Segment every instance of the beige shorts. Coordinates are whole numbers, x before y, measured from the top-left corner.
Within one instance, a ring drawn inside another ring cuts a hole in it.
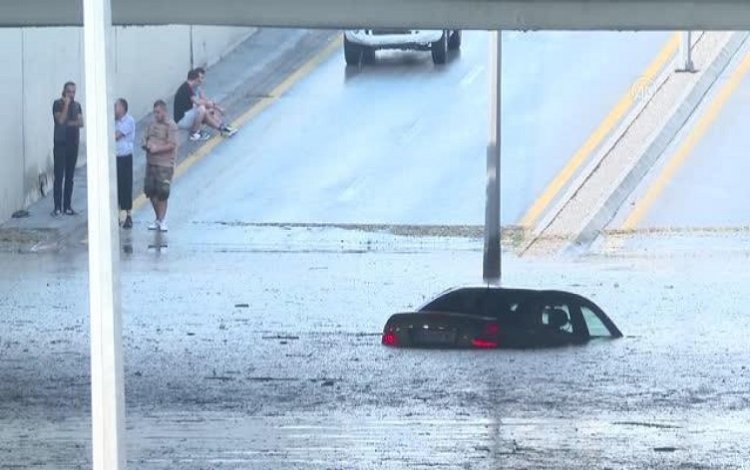
[[[170,167],[166,167],[148,164],[146,170],[144,185],[144,192],[147,197],[151,199],[155,199],[165,201],[169,198],[172,180],[174,172],[174,168]]]

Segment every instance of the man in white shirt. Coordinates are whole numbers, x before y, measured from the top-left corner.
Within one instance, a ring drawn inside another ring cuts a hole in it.
[[[115,102],[115,131],[117,166],[118,196],[118,203],[120,210],[125,212],[125,218],[122,224],[123,229],[131,229],[133,224],[131,215],[133,200],[133,152],[136,126],[135,121],[128,113],[128,104],[125,99],[121,98]]]

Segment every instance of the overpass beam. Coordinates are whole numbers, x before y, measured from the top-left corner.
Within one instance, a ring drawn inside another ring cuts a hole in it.
[[[113,114],[109,90],[111,69],[109,60],[112,56],[110,48],[111,12],[110,0],[83,0],[84,38],[84,56],[86,113],[89,259],[89,296],[91,345],[92,441],[94,470],[125,470],[125,460],[123,443],[124,427],[124,395],[119,285],[119,229],[115,217],[116,211],[113,187],[115,164],[113,148]]]
[[[502,31],[494,31],[491,35],[490,60],[490,132],[487,150],[487,170],[485,220],[485,237],[483,271],[484,281],[488,284],[499,285],[501,280],[501,225],[500,216],[501,194],[501,126],[502,42]]]

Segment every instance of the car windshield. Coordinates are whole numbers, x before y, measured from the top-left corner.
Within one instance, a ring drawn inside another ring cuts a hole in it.
[[[607,337],[612,336],[612,333],[592,309],[587,306],[583,305],[581,307],[581,312],[589,333],[590,337]]]

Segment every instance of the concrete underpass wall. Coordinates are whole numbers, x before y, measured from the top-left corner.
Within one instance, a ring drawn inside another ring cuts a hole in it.
[[[52,146],[53,125],[51,111],[53,100],[59,97],[64,81],[73,80],[78,84],[78,100],[85,106],[85,88],[83,70],[82,30],[78,28],[16,28],[0,30],[0,75],[4,84],[0,87],[0,163],[0,222],[6,220],[13,211],[26,207],[41,197],[41,186],[52,191]],[[254,28],[180,26],[156,26],[152,27],[118,27],[113,30],[113,95],[129,100],[131,113],[138,119],[148,113],[154,100],[171,96],[185,77],[191,66],[210,66],[235,47],[253,32]],[[85,162],[85,136],[78,162]]]
[[[0,47],[0,76],[4,77],[3,84],[0,88],[0,102],[3,103],[0,112],[6,122],[0,125],[0,220],[4,219],[10,212],[12,208],[20,206],[24,199],[24,165],[23,150],[24,138],[21,130],[22,96],[22,68],[20,51],[21,47],[21,36],[17,31],[0,29],[0,43],[5,47]]]

